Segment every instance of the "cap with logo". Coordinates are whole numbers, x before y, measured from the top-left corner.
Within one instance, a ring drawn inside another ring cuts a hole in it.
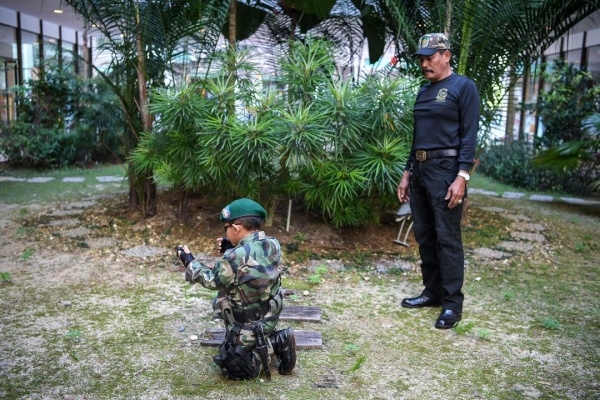
[[[237,218],[253,216],[254,217],[258,217],[262,219],[266,218],[267,213],[265,209],[259,204],[252,200],[246,198],[242,198],[234,201],[221,210],[220,217],[221,222],[225,222],[233,220]]]
[[[417,52],[413,54],[415,56],[420,55],[427,56],[431,56],[436,52],[440,50],[450,50],[450,43],[446,35],[442,33],[429,33],[424,35],[419,39]]]

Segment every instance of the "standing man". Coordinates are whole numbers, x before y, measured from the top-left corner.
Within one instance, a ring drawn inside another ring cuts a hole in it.
[[[418,56],[422,73],[429,82],[420,89],[413,110],[414,120],[413,143],[402,179],[397,189],[398,198],[402,202],[410,201],[414,223],[413,229],[419,248],[424,289],[418,297],[403,299],[402,307],[415,308],[441,306],[442,310],[434,326],[440,329],[453,328],[461,319],[464,297],[462,290],[464,278],[464,252],[461,235],[461,223],[463,200],[466,196],[470,170],[474,162],[480,107],[478,90],[472,80],[454,73],[450,65],[451,56],[449,39],[442,33],[429,33],[420,38],[418,51],[413,55]]]

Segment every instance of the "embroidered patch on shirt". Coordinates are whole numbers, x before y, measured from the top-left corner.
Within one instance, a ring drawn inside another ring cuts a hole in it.
[[[436,97],[436,102],[445,102],[448,93],[448,89],[444,88],[440,89]]]

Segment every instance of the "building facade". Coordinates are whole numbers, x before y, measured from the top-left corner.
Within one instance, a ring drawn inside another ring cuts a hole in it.
[[[17,0],[0,0],[0,122],[7,124],[16,117],[15,94],[11,88],[38,77],[38,67],[43,61],[54,60],[65,68],[72,68],[81,75],[90,76],[92,72],[82,60],[94,60],[94,65],[100,66],[108,61],[97,50],[96,42],[99,38],[88,37],[82,23],[76,14],[60,0],[45,0],[41,2]],[[545,51],[542,57],[534,62],[517,83],[505,96],[505,104],[499,112],[497,122],[492,131],[493,136],[504,140],[527,139],[543,134],[543,126],[536,114],[524,110],[522,105],[535,103],[544,84],[542,77],[542,65],[549,66],[553,60],[560,58],[572,63],[579,68],[586,68],[596,79],[600,79],[600,10],[578,24]]]
[[[4,0],[0,2],[0,121],[6,124],[16,118],[15,93],[12,89],[15,85],[21,85],[31,79],[38,79],[39,66],[42,61],[54,60],[64,68],[72,68],[81,75],[89,73],[86,69],[86,63],[79,60],[91,58],[91,47],[82,25],[74,16],[72,11],[65,9],[60,0],[37,2],[18,2]],[[20,11],[21,7],[31,7],[33,15]]]
[[[585,68],[593,76],[595,81],[600,82],[600,10],[579,23],[544,51],[543,55],[532,63],[529,68],[517,82],[513,89],[507,93],[504,106],[499,114],[498,123],[494,130],[494,136],[507,141],[514,140],[533,140],[534,137],[543,135],[543,123],[535,113],[524,109],[523,105],[531,105],[536,103],[541,90],[548,90],[549,86],[543,80],[543,67],[547,71],[552,68],[553,61],[560,59],[572,64],[579,69]]]

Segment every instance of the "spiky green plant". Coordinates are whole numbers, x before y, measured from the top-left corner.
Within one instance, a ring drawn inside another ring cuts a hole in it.
[[[197,1],[181,0],[166,1],[158,0],[65,0],[82,18],[88,27],[93,27],[104,36],[99,50],[104,51],[111,56],[110,65],[105,69],[100,69],[90,64],[111,88],[119,100],[125,121],[123,143],[126,156],[135,149],[143,132],[152,132],[153,117],[149,110],[149,88],[164,87],[168,77],[173,77],[175,60],[185,59],[185,47],[193,47],[196,53],[208,54],[213,52],[221,26],[227,14],[228,2],[216,0]],[[150,170],[140,174],[140,169],[130,164],[129,174],[129,208],[139,208],[148,216],[156,213],[156,190]],[[187,71],[190,66],[185,63],[177,67]]]
[[[227,62],[215,61],[223,65],[236,65],[234,75],[225,69],[197,84],[174,90],[159,90],[152,95],[151,112],[160,116],[153,134],[146,134],[131,158],[140,172],[154,170],[157,181],[178,187],[184,192],[208,190],[232,196],[255,198],[266,206],[271,217],[279,200],[288,196],[296,197],[337,226],[357,226],[377,219],[380,213],[396,206],[395,187],[402,174],[411,136],[406,110],[414,91],[408,81],[376,82],[368,79],[361,87],[342,82],[332,73],[329,48],[324,42],[310,40],[305,43],[293,43],[291,55],[282,61],[282,84],[291,90],[284,96],[276,97],[254,90],[251,65],[239,61],[248,56],[242,52],[229,52]]]

